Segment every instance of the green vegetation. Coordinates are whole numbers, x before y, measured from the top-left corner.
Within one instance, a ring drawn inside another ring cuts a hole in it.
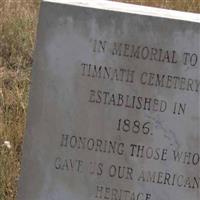
[[[14,200],[16,196],[16,188],[19,175],[20,167],[21,149],[25,124],[30,77],[32,58],[32,54],[34,46],[35,34],[37,22],[39,6],[39,0],[1,0],[0,3],[0,200]],[[145,5],[189,11],[200,12],[200,0],[130,0],[123,2],[135,3]],[[9,145],[10,141],[11,147]]]

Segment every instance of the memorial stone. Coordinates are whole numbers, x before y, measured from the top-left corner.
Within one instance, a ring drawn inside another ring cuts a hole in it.
[[[200,15],[100,0],[71,1],[63,0],[44,0],[41,4],[36,46],[32,75],[32,80],[26,132],[23,150],[22,171],[19,185],[18,200],[200,200],[200,103],[199,99],[200,89]]]

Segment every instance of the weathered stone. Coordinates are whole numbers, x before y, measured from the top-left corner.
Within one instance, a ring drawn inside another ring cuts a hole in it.
[[[199,200],[200,168],[199,96],[200,88],[199,64],[200,60],[200,18],[198,14],[192,14],[104,1],[56,1],[42,1],[33,69],[28,119],[23,153],[22,172],[19,189],[18,200]]]

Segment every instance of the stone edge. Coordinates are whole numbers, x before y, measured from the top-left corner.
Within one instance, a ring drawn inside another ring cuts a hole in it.
[[[158,17],[163,18],[180,20],[185,21],[200,23],[200,14],[198,14],[187,12],[177,11],[151,7],[145,6],[136,5],[132,4],[117,2],[105,0],[42,0],[42,2],[56,3],[60,4],[64,4],[76,6],[93,8],[97,9],[113,11],[142,15],[149,16]]]

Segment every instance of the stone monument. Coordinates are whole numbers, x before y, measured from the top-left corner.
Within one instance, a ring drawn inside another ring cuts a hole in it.
[[[100,0],[69,1],[65,0],[44,0],[41,5],[36,47],[34,59],[27,126],[23,151],[22,172],[19,185],[18,200],[200,200],[200,99],[200,15],[113,2]]]

